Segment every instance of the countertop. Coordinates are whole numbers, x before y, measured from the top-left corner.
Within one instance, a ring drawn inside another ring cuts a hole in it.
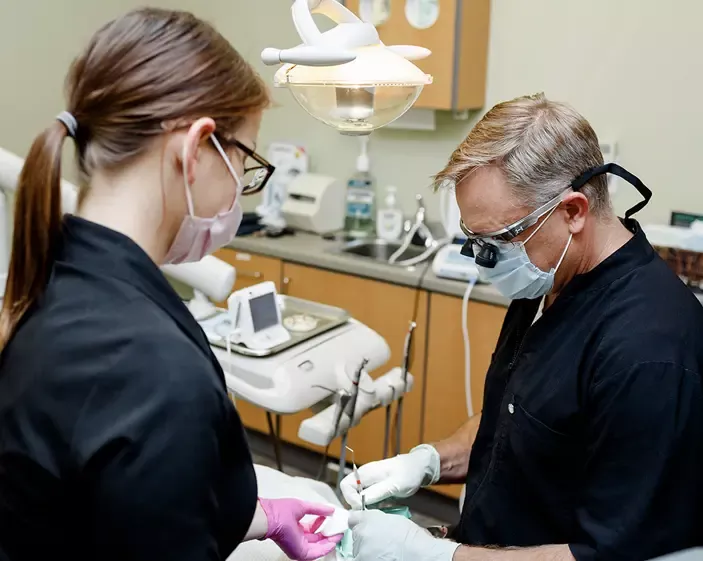
[[[403,267],[390,265],[367,258],[341,253],[342,241],[326,240],[319,236],[299,232],[292,236],[284,236],[277,238],[258,237],[254,236],[237,237],[228,247],[240,251],[263,255],[305,265],[411,287],[419,287],[429,291],[458,297],[462,297],[467,286],[465,282],[439,278],[430,269],[424,274],[426,263],[411,267]],[[471,300],[507,307],[510,301],[499,294],[497,290],[489,285],[476,284],[471,294]]]

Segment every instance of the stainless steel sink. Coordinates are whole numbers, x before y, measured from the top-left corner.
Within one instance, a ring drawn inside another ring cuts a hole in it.
[[[388,263],[390,257],[401,247],[401,243],[394,243],[376,239],[378,240],[361,240],[350,242],[342,247],[341,252],[347,254],[374,260],[380,262]],[[427,248],[410,245],[395,261],[401,262],[421,255]]]

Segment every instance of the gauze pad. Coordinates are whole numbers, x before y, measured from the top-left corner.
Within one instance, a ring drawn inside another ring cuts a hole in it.
[[[326,537],[337,536],[335,535],[344,534],[349,528],[349,511],[342,509],[335,509],[334,513],[325,520],[317,531],[316,533],[320,534]]]

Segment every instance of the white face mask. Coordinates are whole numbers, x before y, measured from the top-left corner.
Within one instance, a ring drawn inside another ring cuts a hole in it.
[[[203,218],[195,216],[191,190],[187,178],[185,145],[183,157],[183,174],[188,210],[165,258],[164,264],[174,264],[200,261],[205,256],[230,243],[235,236],[242,220],[243,214],[240,199],[243,188],[242,182],[215,136],[211,134],[210,139],[223,159],[236,184],[236,194],[231,208],[227,211],[210,218]]]
[[[570,235],[565,248],[556,266],[547,272],[543,271],[531,262],[524,246],[539,230],[558,207],[554,207],[540,225],[524,242],[493,242],[498,249],[498,259],[494,268],[478,267],[480,279],[495,286],[502,295],[510,299],[534,299],[539,298],[547,294],[552,290],[556,273],[566,255],[573,238],[573,234]]]

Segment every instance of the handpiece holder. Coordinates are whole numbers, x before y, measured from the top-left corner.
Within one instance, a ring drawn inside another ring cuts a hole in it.
[[[402,367],[396,367],[374,380],[364,372],[361,378],[361,387],[356,405],[355,405],[353,418],[349,416],[350,408],[349,401],[345,405],[344,410],[339,416],[339,403],[333,404],[317,414],[303,421],[299,428],[298,437],[307,442],[321,446],[327,446],[334,440],[359,424],[364,416],[375,409],[388,406],[406,393],[412,391],[414,379],[410,372],[405,379]],[[371,393],[365,382],[365,377],[370,385]]]

